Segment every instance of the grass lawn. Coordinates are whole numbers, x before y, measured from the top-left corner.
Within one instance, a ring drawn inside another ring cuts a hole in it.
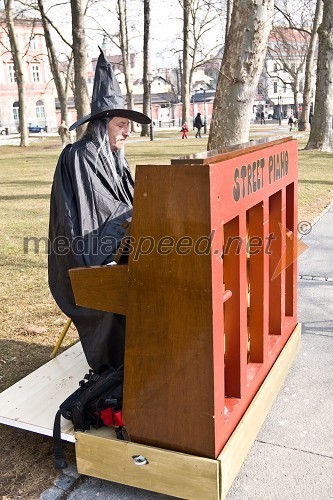
[[[34,254],[31,246],[28,253],[24,253],[24,238],[31,237],[43,238],[48,236],[49,197],[54,169],[60,152],[59,138],[38,137],[25,149],[12,146],[0,146],[1,222],[0,244],[1,260],[1,312],[0,389],[3,390],[47,361],[66,319],[53,300],[47,286],[47,253]],[[51,485],[52,479],[58,475],[53,469],[52,440],[31,433],[0,426],[0,437],[2,481],[1,488],[2,498],[7,500],[19,498],[37,499],[40,492]],[[302,136],[299,143],[299,219],[313,221],[333,199],[333,154],[301,151],[306,141]],[[189,140],[181,140],[179,130],[156,132],[154,141],[143,140],[136,133],[126,146],[127,157],[134,172],[136,164],[151,163],[166,164],[172,158],[206,150],[206,139],[196,140],[191,130]],[[64,349],[78,339],[75,329],[71,328],[63,344]],[[72,454],[74,447],[68,445]]]

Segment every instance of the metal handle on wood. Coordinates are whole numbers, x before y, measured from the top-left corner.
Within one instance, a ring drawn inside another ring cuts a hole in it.
[[[145,465],[149,463],[147,459],[143,456],[142,455],[132,456],[135,465],[140,466],[141,466]]]

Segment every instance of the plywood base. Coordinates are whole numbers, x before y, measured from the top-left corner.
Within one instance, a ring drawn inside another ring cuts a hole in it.
[[[110,433],[105,428],[98,431],[84,433],[76,432],[76,451],[78,471],[83,474],[133,486],[178,497],[195,500],[219,498],[219,464],[216,460],[193,456],[129,442],[120,441],[110,437]],[[144,465],[136,465],[135,462],[140,455],[148,462]]]
[[[82,350],[81,343],[77,344],[70,348],[0,394],[0,423],[46,435],[52,436],[55,415],[61,403],[73,392],[78,388],[80,379],[88,372],[89,368]],[[62,439],[71,442],[75,442],[73,427],[70,421],[62,419]]]
[[[116,440],[113,431],[106,428],[85,433],[76,433],[76,450],[78,471],[84,474],[162,493],[181,498],[193,500],[204,498],[218,500],[224,499],[260,429],[283,382],[297,353],[300,344],[301,326],[297,326],[249,407],[219,456],[217,460],[213,460],[136,444]],[[144,465],[135,465],[134,458],[139,455],[145,457],[148,463]]]

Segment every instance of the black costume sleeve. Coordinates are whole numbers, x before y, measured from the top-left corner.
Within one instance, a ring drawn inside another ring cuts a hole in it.
[[[53,251],[63,251],[64,241],[58,237],[63,235],[72,255],[71,268],[74,260],[77,266],[84,266],[101,265],[110,262],[125,232],[122,223],[131,216],[132,206],[120,201],[117,186],[104,167],[101,159],[97,158],[93,145],[88,143],[87,147],[83,148],[67,147],[59,159],[55,175],[51,199],[51,217],[50,221],[52,234],[50,239],[57,237],[53,244]],[[127,176],[121,181],[128,184]]]

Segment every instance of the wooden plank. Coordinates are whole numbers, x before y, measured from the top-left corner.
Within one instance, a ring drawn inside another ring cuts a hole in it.
[[[89,369],[80,342],[72,347],[36,370],[0,394],[0,423],[46,435],[52,437],[54,418],[60,404],[79,386],[79,382]],[[62,419],[62,439],[71,442],[75,441],[72,423],[66,419]]]
[[[114,265],[110,266],[99,266],[83,268],[74,268],[69,271],[73,291],[75,299],[77,305],[94,309],[126,315],[127,311],[128,279],[128,266],[124,265]]]
[[[235,145],[224,148],[218,149],[177,158],[171,160],[171,165],[180,164],[185,165],[189,164],[194,165],[206,165],[227,160],[257,151],[292,140],[292,136],[285,136],[287,137],[273,138],[269,137],[251,141],[249,142]]]
[[[282,331],[282,315],[284,312],[282,305],[284,298],[282,292],[282,273],[278,273],[276,272],[282,256],[282,246],[283,242],[282,231],[282,212],[283,208],[282,203],[282,190],[280,190],[269,197],[269,231],[273,236],[272,242],[270,248],[271,253],[269,256],[269,334],[281,335]]]
[[[77,466],[79,473],[96,477],[185,499],[198,500],[219,499],[219,465],[218,461],[155,448],[115,439],[111,429],[102,428],[97,431],[81,432],[75,433]],[[139,466],[134,464],[134,457],[140,455],[148,459],[148,464]]]
[[[267,253],[264,245],[266,244],[265,235],[264,212],[267,211],[267,201],[266,204],[260,203],[249,209],[249,222],[248,226],[249,246],[249,264],[248,275],[250,287],[249,291],[250,293],[249,316],[248,318],[250,338],[250,361],[253,363],[263,363],[266,340],[268,329],[268,322],[267,307],[265,307],[265,298],[267,295],[267,280],[266,276],[267,268]]]
[[[286,377],[299,348],[301,335],[301,325],[298,324],[257,393],[238,425],[226,444],[218,458],[221,464],[221,498],[224,499],[256,437],[272,405],[282,384]]]
[[[136,170],[135,192],[132,225],[133,251],[129,258],[130,284],[128,294],[128,312],[126,320],[126,341],[123,410],[127,431],[134,442],[215,459],[214,381],[212,323],[212,291],[211,257],[209,251],[204,251],[210,243],[211,228],[210,209],[210,185],[209,170],[205,167],[179,167],[175,165],[160,169],[153,165]]]

